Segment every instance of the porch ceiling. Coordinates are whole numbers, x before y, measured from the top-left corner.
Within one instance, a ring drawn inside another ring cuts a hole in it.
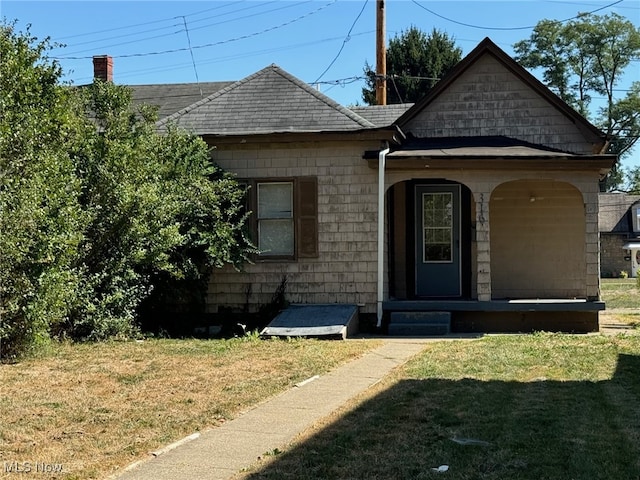
[[[478,152],[474,155],[460,155],[456,153],[438,153],[427,151],[415,151],[411,152],[400,151],[389,154],[386,165],[386,170],[420,170],[424,169],[447,170],[459,170],[463,169],[476,170],[542,170],[565,171],[595,171],[604,176],[612,167],[616,157],[612,155],[575,156],[565,155],[547,156],[519,155],[491,154]],[[369,160],[369,168],[378,168],[378,160]]]

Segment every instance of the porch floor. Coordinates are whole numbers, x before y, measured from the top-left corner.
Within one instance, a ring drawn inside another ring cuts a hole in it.
[[[605,303],[601,301],[589,301],[582,299],[511,299],[484,301],[457,299],[441,299],[439,300],[390,300],[383,302],[383,329],[388,329],[393,312],[449,312],[451,316],[451,329],[452,333],[522,332],[545,331],[585,333],[599,331],[599,312],[605,310]]]
[[[458,311],[471,312],[533,312],[537,311],[544,312],[591,312],[605,310],[605,301],[589,301],[582,299],[510,299],[486,301],[453,299],[433,300],[393,300],[383,301],[383,310],[387,311],[445,311],[454,312]]]

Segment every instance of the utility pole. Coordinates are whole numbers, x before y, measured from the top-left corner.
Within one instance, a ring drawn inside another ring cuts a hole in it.
[[[386,30],[385,5],[385,0],[377,0],[376,3],[376,103],[379,105],[386,105],[387,101],[386,86],[387,86],[386,77],[386,44],[385,40]]]

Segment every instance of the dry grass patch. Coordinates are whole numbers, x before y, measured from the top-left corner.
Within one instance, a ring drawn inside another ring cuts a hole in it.
[[[0,381],[3,387],[0,405],[2,424],[0,431],[0,477],[15,475],[6,471],[6,462],[58,464],[63,464],[64,474],[49,478],[79,479],[101,478],[144,456],[151,451],[194,432],[215,426],[238,413],[310,376],[323,373],[342,363],[357,357],[378,344],[371,341],[330,342],[309,340],[269,341],[248,338],[229,340],[166,340],[78,345],[64,344],[55,346],[49,355],[10,365],[0,365]]]

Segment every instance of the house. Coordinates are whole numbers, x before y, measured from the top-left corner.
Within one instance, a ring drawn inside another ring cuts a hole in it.
[[[614,163],[616,157],[604,154],[606,137],[488,39],[484,40],[415,105],[346,108],[274,65],[219,90],[159,121],[159,129],[171,122],[198,134],[214,148],[214,160],[249,186],[250,230],[261,254],[240,273],[229,267],[213,272],[207,302],[212,313],[225,308],[254,310],[268,301],[285,277],[287,299],[294,304],[358,304],[361,322],[388,330],[403,313],[426,312],[447,314],[453,331],[596,330],[603,303],[599,301],[598,183]]]
[[[636,278],[640,272],[640,195],[631,195],[624,193],[600,193],[599,198],[599,223],[601,254],[601,277],[618,277],[625,274]]]

